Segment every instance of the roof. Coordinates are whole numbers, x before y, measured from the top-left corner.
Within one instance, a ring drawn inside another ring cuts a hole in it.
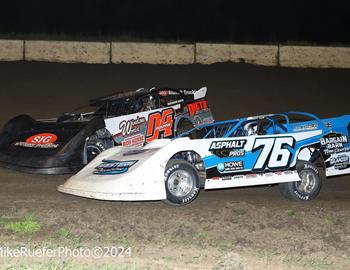
[[[144,88],[139,88],[141,89],[129,91],[125,91],[114,93],[109,95],[96,98],[89,101],[90,105],[101,105],[106,102],[121,99],[125,99],[130,97],[134,97],[143,95],[146,93],[148,93],[154,89],[155,88],[148,90]]]

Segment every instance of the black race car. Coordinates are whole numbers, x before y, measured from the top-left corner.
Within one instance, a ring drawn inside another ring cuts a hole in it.
[[[199,89],[176,89],[164,88],[140,89],[136,91],[123,92],[91,100],[89,105],[95,107],[94,112],[80,113],[82,112],[65,113],[57,119],[36,120],[27,115],[20,115],[12,119],[4,126],[0,135],[0,166],[31,173],[48,174],[56,174],[75,173],[94,158],[101,152],[116,145],[121,145],[127,147],[138,147],[159,138],[170,138],[180,133],[190,129],[200,124],[213,122],[213,118],[206,99],[207,88],[203,87]]]

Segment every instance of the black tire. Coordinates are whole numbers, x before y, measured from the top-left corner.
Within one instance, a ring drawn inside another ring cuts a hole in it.
[[[86,164],[90,162],[97,156],[102,152],[114,146],[114,142],[112,137],[109,132],[105,129],[102,129],[97,131],[91,136],[88,139],[85,146]]]
[[[288,199],[298,201],[308,201],[314,199],[319,193],[321,189],[322,183],[323,177],[324,179],[324,174],[321,168],[318,168],[315,164],[305,161],[300,161],[297,165],[297,170],[300,177],[303,180],[301,181],[282,183],[279,184],[279,189],[282,195]]]
[[[186,119],[181,119],[178,124],[176,130],[176,136],[180,136],[179,135],[188,131],[194,128],[194,126],[190,120]]]
[[[180,206],[188,204],[192,202],[198,195],[200,191],[200,179],[196,169],[194,166],[187,162],[182,160],[171,160],[168,164],[165,171],[165,186],[166,190],[167,198],[164,202],[171,205]],[[184,188],[180,188],[181,179],[179,182],[179,177],[185,176]]]

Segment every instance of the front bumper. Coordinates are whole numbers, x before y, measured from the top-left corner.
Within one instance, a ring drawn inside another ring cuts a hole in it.
[[[73,167],[35,167],[23,166],[16,164],[7,163],[2,161],[0,161],[0,167],[22,172],[34,174],[39,174],[56,175],[69,174],[73,174],[79,171],[82,167],[83,166]]]
[[[136,192],[119,192],[121,193],[115,192],[102,192],[86,191],[77,189],[67,188],[63,186],[65,185],[62,185],[58,186],[58,191],[64,193],[77,196],[82,197],[100,200],[119,201],[142,201],[159,200],[159,194],[146,193]]]
[[[62,159],[56,157],[58,156],[48,156],[26,155],[22,155],[18,153],[9,154],[0,152],[0,167],[2,167],[10,169],[27,173],[38,174],[47,174],[51,175],[60,174],[73,174],[79,171],[84,165],[76,159],[73,163],[69,158],[65,161]]]

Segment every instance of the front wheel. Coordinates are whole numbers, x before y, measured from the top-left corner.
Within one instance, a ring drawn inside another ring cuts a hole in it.
[[[85,147],[85,153],[86,157],[85,162],[86,164],[90,162],[97,156],[102,152],[114,146],[114,142],[111,135],[110,134],[107,129],[101,129],[96,131],[93,135],[88,138]]]
[[[301,201],[308,201],[315,198],[319,193],[321,189],[322,181],[323,176],[319,168],[315,164],[308,162],[303,161],[298,164],[297,169],[301,181],[282,183],[279,184],[279,189],[282,195],[287,198],[292,200]]]
[[[173,160],[168,163],[165,172],[165,186],[166,190],[167,198],[165,202],[169,204],[178,206],[185,205],[190,203],[198,196],[200,189],[200,180],[196,168],[188,162],[181,160]]]

